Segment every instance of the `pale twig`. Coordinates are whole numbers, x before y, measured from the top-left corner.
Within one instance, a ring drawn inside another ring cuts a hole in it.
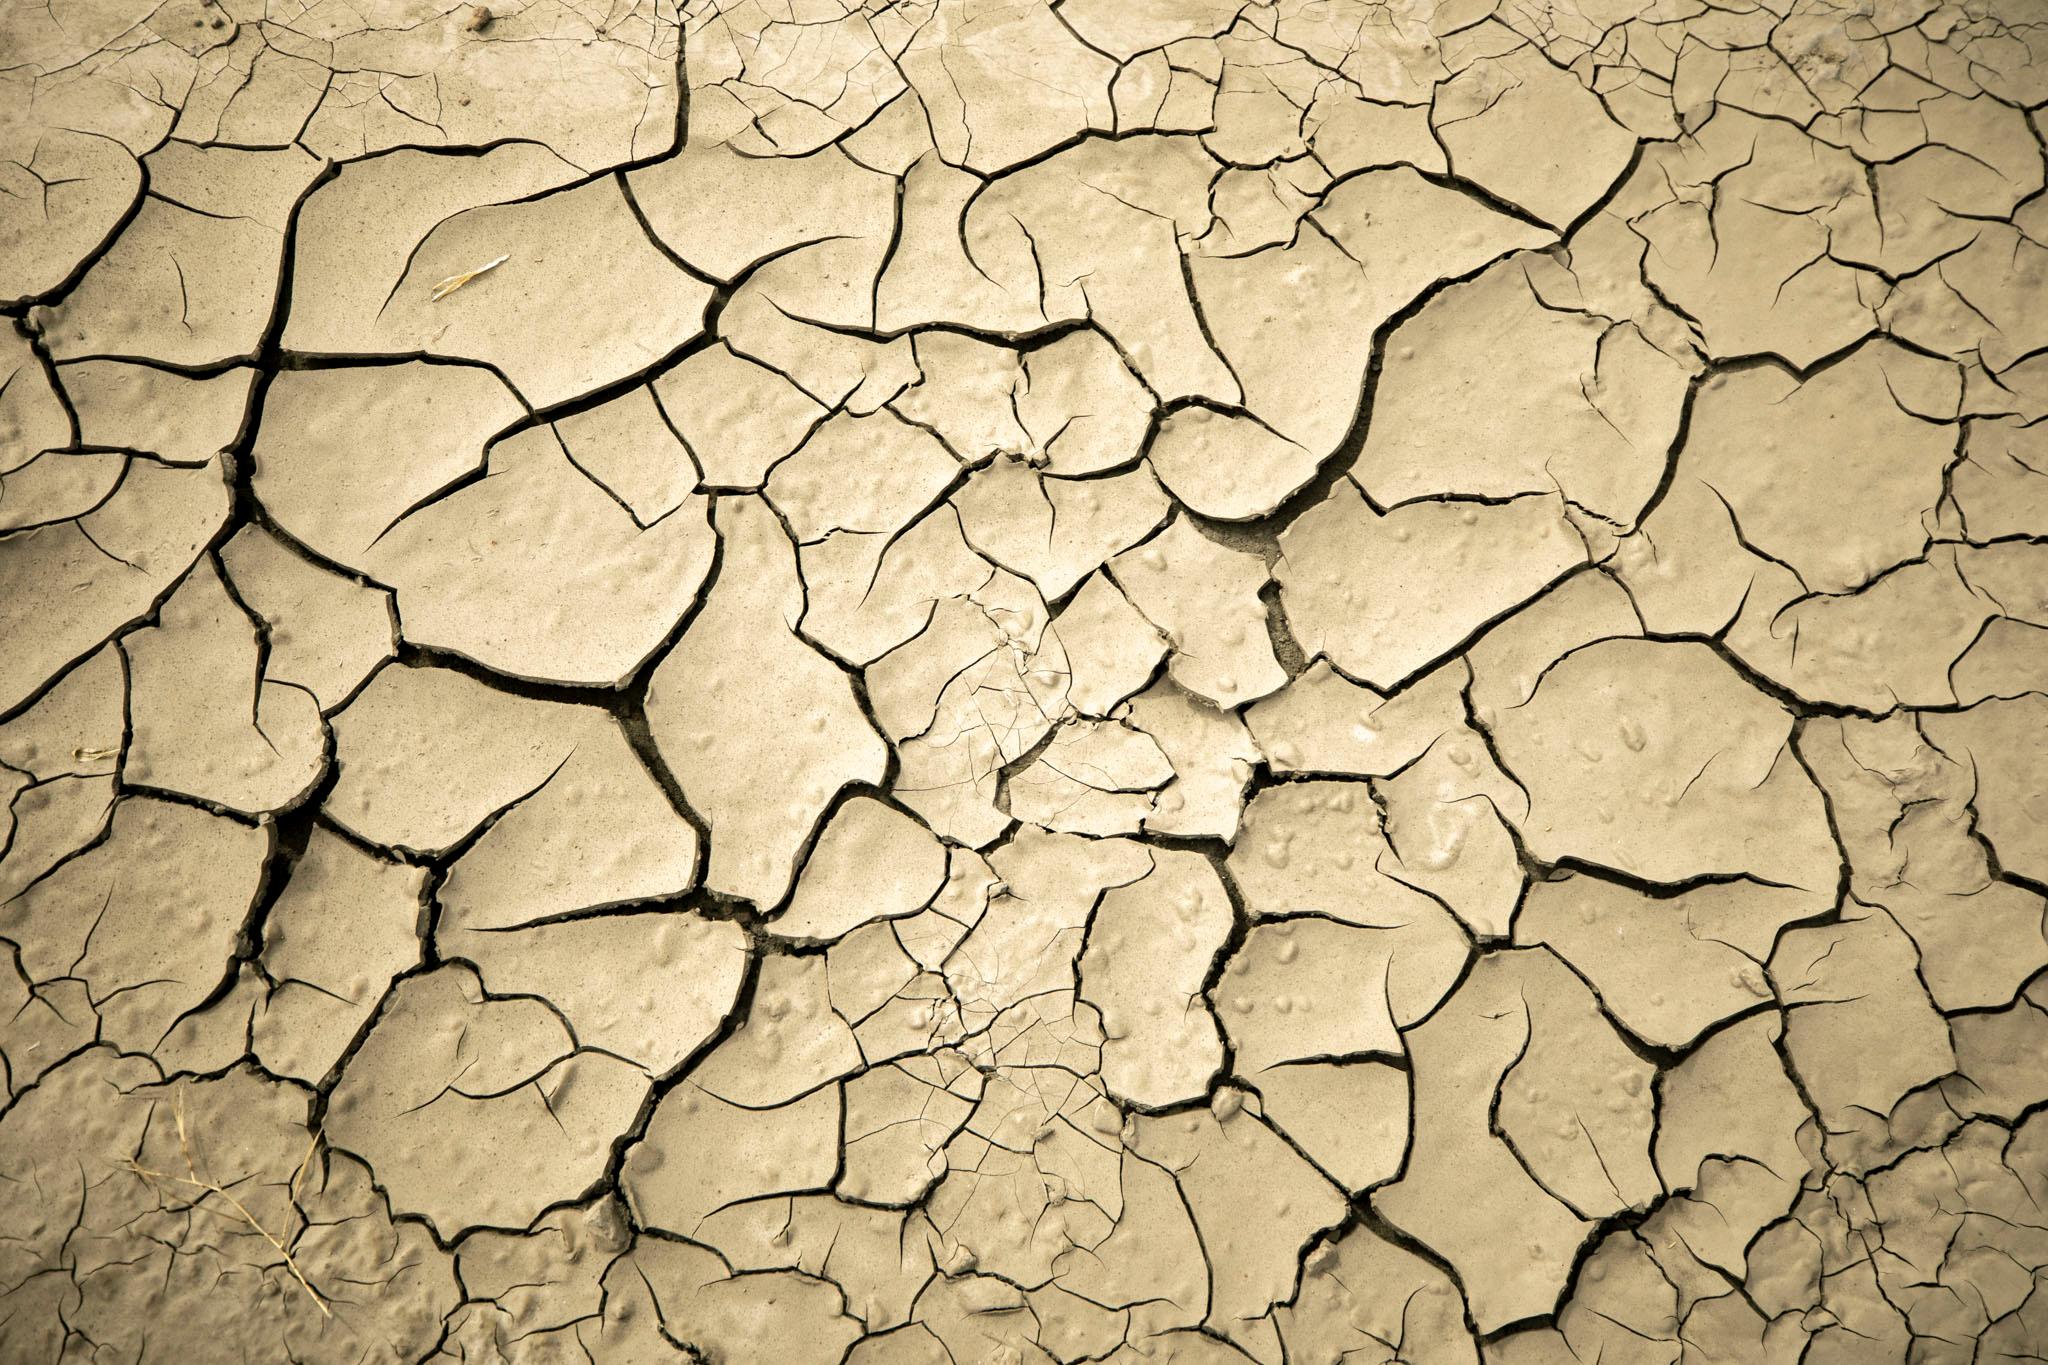
[[[324,1315],[331,1317],[331,1310],[322,1295],[312,1286],[283,1242],[269,1232],[238,1198],[218,1182],[200,1178],[192,1153],[184,1117],[182,1089],[175,1100],[174,1114],[181,1152],[188,1167],[189,1176],[183,1177],[145,1167],[132,1158],[125,1163],[126,1168],[145,1181],[163,1181],[186,1186],[219,1196],[227,1202],[241,1218],[273,1247],[281,1257],[286,1267]],[[297,1181],[309,1162],[318,1137],[317,1131],[289,1186],[294,1198]],[[204,1204],[194,1201],[189,1207],[204,1208]]]
[[[498,257],[477,268],[445,278],[433,285],[430,294],[430,302],[437,302],[484,274],[498,267],[509,259],[509,253]]]
[[[296,1203],[298,1183],[308,1168],[320,1137],[320,1132],[316,1129],[309,1136],[309,1143],[288,1185],[288,1198]]]

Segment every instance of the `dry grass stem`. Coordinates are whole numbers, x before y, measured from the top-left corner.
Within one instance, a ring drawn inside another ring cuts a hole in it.
[[[502,254],[496,258],[477,268],[442,279],[433,286],[430,295],[430,302],[437,302],[484,274],[496,268],[509,259],[509,254]]]
[[[129,1171],[148,1182],[165,1182],[195,1189],[218,1196],[227,1202],[238,1216],[267,1241],[277,1252],[292,1275],[325,1316],[333,1316],[326,1300],[310,1283],[283,1242],[266,1229],[246,1206],[219,1182],[200,1177],[191,1149],[184,1113],[183,1094],[179,1091],[174,1106],[174,1115],[180,1146],[189,1174],[182,1176],[149,1168],[132,1159],[124,1163]],[[295,1199],[297,1183],[309,1164],[319,1136],[317,1132],[312,1135],[307,1150],[291,1178],[287,1194]],[[204,1204],[194,1201],[189,1207],[204,1208]]]

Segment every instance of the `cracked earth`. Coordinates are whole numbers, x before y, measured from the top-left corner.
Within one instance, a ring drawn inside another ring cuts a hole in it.
[[[19,1362],[1416,1365],[1984,1365],[2048,1359],[2048,18],[2041,0],[957,0],[0,0],[0,1241],[0,1361]]]

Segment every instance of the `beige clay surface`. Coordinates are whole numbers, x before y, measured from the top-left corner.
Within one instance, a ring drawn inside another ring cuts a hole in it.
[[[129,0],[0,0],[0,1365],[2015,1365],[2048,1355],[2048,0]]]

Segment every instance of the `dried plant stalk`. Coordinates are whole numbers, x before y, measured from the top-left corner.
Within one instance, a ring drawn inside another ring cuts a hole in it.
[[[430,302],[441,300],[480,276],[498,267],[509,259],[509,254],[503,254],[481,266],[443,279],[433,286],[430,295]]]
[[[180,1146],[189,1174],[183,1177],[145,1167],[132,1158],[123,1164],[127,1169],[153,1186],[159,1181],[181,1185],[219,1196],[229,1204],[237,1215],[267,1241],[279,1254],[287,1268],[324,1316],[332,1317],[331,1309],[322,1295],[312,1286],[283,1242],[266,1229],[240,1200],[218,1182],[200,1178],[191,1149],[185,1120],[183,1092],[179,1090],[174,1105],[174,1115]],[[311,1159],[319,1134],[315,1131],[288,1188],[294,1198],[297,1184]],[[205,1208],[202,1203],[194,1200],[188,1207]]]

